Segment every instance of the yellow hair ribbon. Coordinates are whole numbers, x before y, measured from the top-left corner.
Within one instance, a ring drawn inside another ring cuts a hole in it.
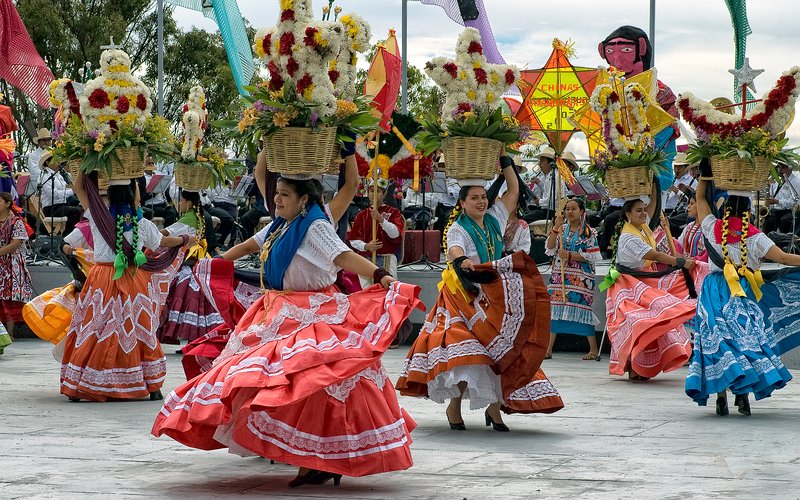
[[[194,257],[198,259],[202,259],[207,258],[207,243],[204,238],[203,240],[198,242],[189,249],[185,258],[185,259],[189,259]]]
[[[396,126],[392,126],[392,130],[399,139],[406,149],[410,151],[413,156],[414,154],[414,173],[412,189],[415,191],[419,191],[419,178],[420,174],[419,165],[419,159],[418,154],[413,146],[405,137],[399,130]]]
[[[446,285],[450,292],[454,294],[458,291],[461,293],[465,301],[470,302],[470,296],[464,288],[453,267],[452,268],[452,263],[448,263],[448,267],[442,273],[442,279],[437,286],[440,292]]]

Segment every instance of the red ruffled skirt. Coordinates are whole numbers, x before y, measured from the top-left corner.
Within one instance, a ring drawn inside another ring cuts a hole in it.
[[[248,310],[211,369],[179,387],[168,396],[152,430],[155,436],[167,435],[188,446],[206,450],[224,448],[239,454],[255,454],[297,466],[356,476],[406,469],[412,465],[409,434],[416,424],[399,405],[393,387],[379,360],[404,321],[418,304],[419,287],[397,282],[387,291],[377,285],[348,296],[332,288],[324,292],[268,292]]]
[[[205,335],[216,328],[224,324],[223,319],[212,303],[208,301],[203,293],[191,266],[186,265],[181,267],[171,286],[168,298],[162,313],[160,326],[157,335],[160,342],[166,344],[179,344],[181,339],[192,341]]]
[[[622,375],[630,370],[643,377],[652,378],[662,372],[668,372],[684,366],[691,356],[692,349],[689,336],[684,325],[695,317],[697,300],[689,298],[689,291],[682,273],[677,272],[658,278],[636,278],[622,274],[608,290],[606,302],[608,335],[611,346],[609,374]],[[700,291],[703,277],[708,273],[707,264],[699,263],[693,272],[696,290]]]

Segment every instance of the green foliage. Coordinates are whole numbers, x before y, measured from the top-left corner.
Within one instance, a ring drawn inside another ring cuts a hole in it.
[[[514,144],[523,139],[519,123],[513,118],[503,114],[501,107],[490,113],[475,113],[470,111],[455,115],[452,120],[439,124],[438,119],[424,120],[423,129],[417,136],[419,147],[423,155],[429,155],[441,147],[442,140],[447,137],[460,136],[485,138],[497,140],[506,145]]]
[[[621,153],[614,155],[607,151],[597,153],[593,159],[588,169],[588,173],[593,176],[596,180],[603,182],[607,171],[610,168],[622,169],[632,167],[648,167],[657,176],[665,172],[669,169],[665,163],[666,159],[666,153],[649,145],[649,147],[635,148],[630,152]]]

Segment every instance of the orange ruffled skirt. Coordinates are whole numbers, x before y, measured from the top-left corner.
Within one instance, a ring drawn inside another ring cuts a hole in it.
[[[623,274],[618,279],[608,290],[606,301],[608,335],[611,346],[609,374],[623,375],[630,370],[643,377],[652,378],[662,372],[668,372],[684,366],[690,358],[692,350],[689,336],[684,325],[695,317],[697,300],[689,298],[689,292],[682,273],[677,272],[658,278],[636,278]],[[707,264],[699,263],[693,272],[696,290],[701,290],[702,279],[708,272]]]
[[[241,455],[258,455],[293,465],[353,476],[359,476],[409,468],[412,464],[409,446],[414,422],[400,406],[390,380],[380,361],[400,327],[418,303],[419,287],[395,282],[388,291],[377,285],[348,296],[331,289],[321,292],[268,292],[251,306],[242,318],[224,350],[211,369],[177,388],[166,399],[152,429],[154,436],[166,435],[190,447],[208,450],[224,448]]]
[[[490,283],[480,285],[481,293],[466,300],[460,291],[452,292],[444,285],[419,335],[409,352],[396,387],[402,395],[429,398],[439,403],[462,394],[457,384],[465,381],[468,387],[462,397],[470,399],[470,408],[477,409],[498,401],[503,401],[503,410],[508,413],[550,413],[560,410],[564,406],[559,394],[540,368],[549,343],[550,305],[548,292],[534,262],[525,253],[517,252],[500,260],[476,266],[476,271],[490,271],[496,278]]]

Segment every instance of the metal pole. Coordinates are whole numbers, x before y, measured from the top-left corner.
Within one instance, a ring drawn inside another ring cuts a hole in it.
[[[656,0],[650,0],[650,9],[649,32],[649,36],[652,48],[652,52],[651,56],[652,66],[655,67],[655,14]]]
[[[402,82],[401,105],[401,112],[407,115],[408,86],[407,63],[407,30],[408,26],[407,17],[408,16],[407,7],[408,0],[402,0],[402,35],[401,39],[402,47],[401,51],[402,69]]]
[[[157,38],[158,48],[157,52],[158,80],[157,85],[158,103],[157,108],[159,116],[164,116],[164,70],[163,66],[164,60],[164,34],[163,5],[163,0],[157,0]]]

